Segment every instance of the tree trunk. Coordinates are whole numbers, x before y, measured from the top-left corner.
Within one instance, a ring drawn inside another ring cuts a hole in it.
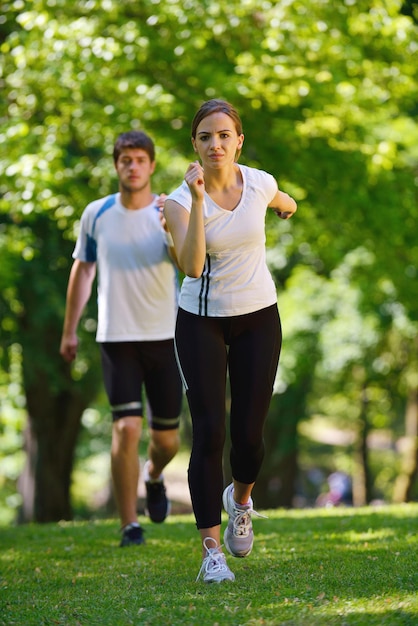
[[[418,389],[414,389],[409,395],[405,415],[405,432],[402,470],[395,483],[394,490],[393,500],[398,503],[410,501],[413,497],[413,490],[418,473]]]
[[[287,453],[274,468],[271,464],[267,464],[266,471],[262,471],[259,476],[253,491],[253,497],[257,507],[263,509],[284,508],[288,509],[294,507],[294,502],[298,472],[298,454],[296,448],[292,451]]]
[[[361,405],[359,429],[356,445],[355,456],[355,469],[353,477],[353,506],[363,506],[369,503],[372,498],[371,478],[370,474],[368,448],[368,444],[367,440],[369,431],[368,412],[368,401],[367,388],[364,386],[361,396]]]
[[[28,419],[25,437],[26,465],[19,482],[23,502],[19,517],[20,522],[47,522],[72,519],[70,496],[71,477],[77,440],[80,429],[82,413],[96,395],[102,380],[98,352],[92,333],[84,330],[82,323],[79,328],[80,342],[78,359],[83,366],[83,371],[78,370],[78,381],[72,378],[72,366],[64,362],[59,353],[67,284],[73,243],[63,239],[53,216],[46,213],[39,213],[32,217],[30,224],[33,236],[32,241],[35,252],[30,264],[22,258],[16,277],[16,288],[22,306],[14,340],[22,346],[22,382],[25,391]],[[85,314],[96,320],[96,301],[92,297]]]
[[[45,379],[45,372],[37,369],[37,383],[25,384],[28,412],[28,422],[25,434],[26,465],[19,482],[23,502],[19,517],[19,522],[47,522],[72,519],[72,510],[70,496],[71,476],[73,467],[76,444],[80,428],[82,413],[89,403],[77,392],[75,382],[73,392],[60,390],[55,393],[48,385]]]
[[[22,503],[18,512],[17,523],[23,523],[33,521],[35,517],[34,494],[35,496],[35,469],[37,454],[37,445],[36,438],[32,431],[29,419],[23,434],[24,440],[23,448],[26,454],[26,459],[24,468],[18,480],[18,489],[22,498]]]
[[[299,416],[304,414],[304,407],[301,396],[290,390],[281,396],[273,396],[268,417],[266,421],[264,434],[265,448],[265,454],[263,464],[254,489],[254,499],[258,508],[290,508],[294,506],[294,502],[298,472],[298,428]]]

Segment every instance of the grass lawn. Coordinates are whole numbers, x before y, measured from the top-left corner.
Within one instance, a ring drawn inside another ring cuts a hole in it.
[[[290,626],[327,626],[418,625],[418,504],[376,508],[267,511],[268,520],[254,518],[255,542],[253,552],[246,560],[227,556],[228,563],[236,576],[236,582],[209,585],[195,581],[201,562],[198,536],[192,515],[173,516],[160,526],[145,520],[147,545],[119,549],[118,520],[113,520],[5,527],[0,528],[0,625],[48,625],[85,626],[96,625],[209,626],[222,625],[269,626],[279,624]]]

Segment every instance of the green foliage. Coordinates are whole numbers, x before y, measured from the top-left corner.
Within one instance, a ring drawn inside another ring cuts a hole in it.
[[[116,189],[111,154],[115,135],[130,128],[145,128],[156,140],[158,161],[154,189],[167,192],[180,183],[191,153],[189,124],[197,106],[209,97],[224,97],[236,104],[242,115],[246,137],[242,161],[270,171],[299,202],[299,211],[288,224],[268,217],[269,257],[277,280],[285,340],[271,424],[280,440],[282,419],[292,424],[288,446],[295,448],[297,421],[318,412],[341,421],[354,420],[359,388],[368,381],[372,422],[398,430],[408,391],[417,385],[415,337],[418,309],[415,286],[418,266],[416,172],[418,153],[416,52],[417,48],[416,3],[397,0],[284,2],[223,0],[105,0],[30,0],[5,3],[0,26],[0,86],[2,91],[0,139],[4,148],[0,161],[0,293],[1,367],[8,373],[10,346],[24,346],[23,373],[34,377],[38,362],[56,390],[61,385],[58,346],[71,253],[81,212],[89,201]],[[66,385],[77,381],[94,396],[99,387],[94,339],[94,303],[90,304],[82,329],[82,351]]]
[[[404,406],[401,399],[408,387],[413,389],[412,372],[416,372],[416,325],[408,321],[402,306],[395,299],[395,290],[386,279],[369,286],[367,294],[361,289],[361,281],[356,278],[357,270],[375,266],[375,256],[363,249],[350,252],[327,278],[304,266],[296,266],[286,282],[286,290],[278,296],[283,323],[284,343],[276,386],[277,396],[273,397],[269,418],[269,435],[267,439],[267,465],[261,472],[274,477],[280,475],[279,464],[290,454],[300,452],[300,463],[305,477],[316,468],[322,470],[323,478],[336,469],[353,474],[353,443],[357,438],[364,394],[367,393],[367,412],[371,441],[376,439],[378,432],[384,433],[385,445],[373,451],[372,475],[375,481],[375,498],[392,499],[393,480],[399,470],[399,462],[396,453],[388,454],[387,447],[395,449],[395,442],[403,433]],[[341,433],[341,441],[335,448],[330,445],[328,433],[334,430]],[[307,419],[314,423],[309,431],[301,422]],[[311,438],[309,442],[297,436],[297,432]],[[320,447],[320,441],[329,447]]]
[[[339,509],[297,512],[267,511],[268,519],[254,522],[256,539],[253,552],[246,560],[226,557],[237,578],[234,584],[208,585],[195,581],[200,566],[201,556],[198,536],[191,516],[172,517],[163,525],[145,524],[147,543],[142,547],[118,548],[118,524],[112,520],[89,523],[66,523],[3,529],[0,538],[2,602],[1,624],[37,625],[55,623],[70,626],[96,624],[118,626],[133,624],[187,626],[212,626],[216,624],[320,626],[404,626],[417,624],[418,614],[416,561],[418,556],[417,536],[414,530],[418,511],[416,505],[375,509]]]

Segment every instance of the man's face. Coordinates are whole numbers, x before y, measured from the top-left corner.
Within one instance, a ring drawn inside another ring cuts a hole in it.
[[[121,188],[131,193],[141,191],[149,185],[150,178],[154,171],[156,163],[151,161],[149,156],[145,150],[138,148],[127,148],[122,150],[115,164],[115,168],[119,178]]]

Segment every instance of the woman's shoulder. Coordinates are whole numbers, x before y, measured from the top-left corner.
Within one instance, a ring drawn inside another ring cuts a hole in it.
[[[249,166],[238,164],[243,174],[247,179],[257,181],[263,181],[267,179],[274,179],[273,175],[272,175],[264,170]]]
[[[257,168],[241,165],[240,166],[243,177],[246,182],[247,189],[252,189],[269,204],[277,192],[278,188],[277,182],[273,175],[263,170]]]
[[[167,196],[166,200],[173,200],[177,202],[183,206],[187,207],[191,206],[191,195],[190,190],[186,182],[183,180],[182,184],[175,189]]]

